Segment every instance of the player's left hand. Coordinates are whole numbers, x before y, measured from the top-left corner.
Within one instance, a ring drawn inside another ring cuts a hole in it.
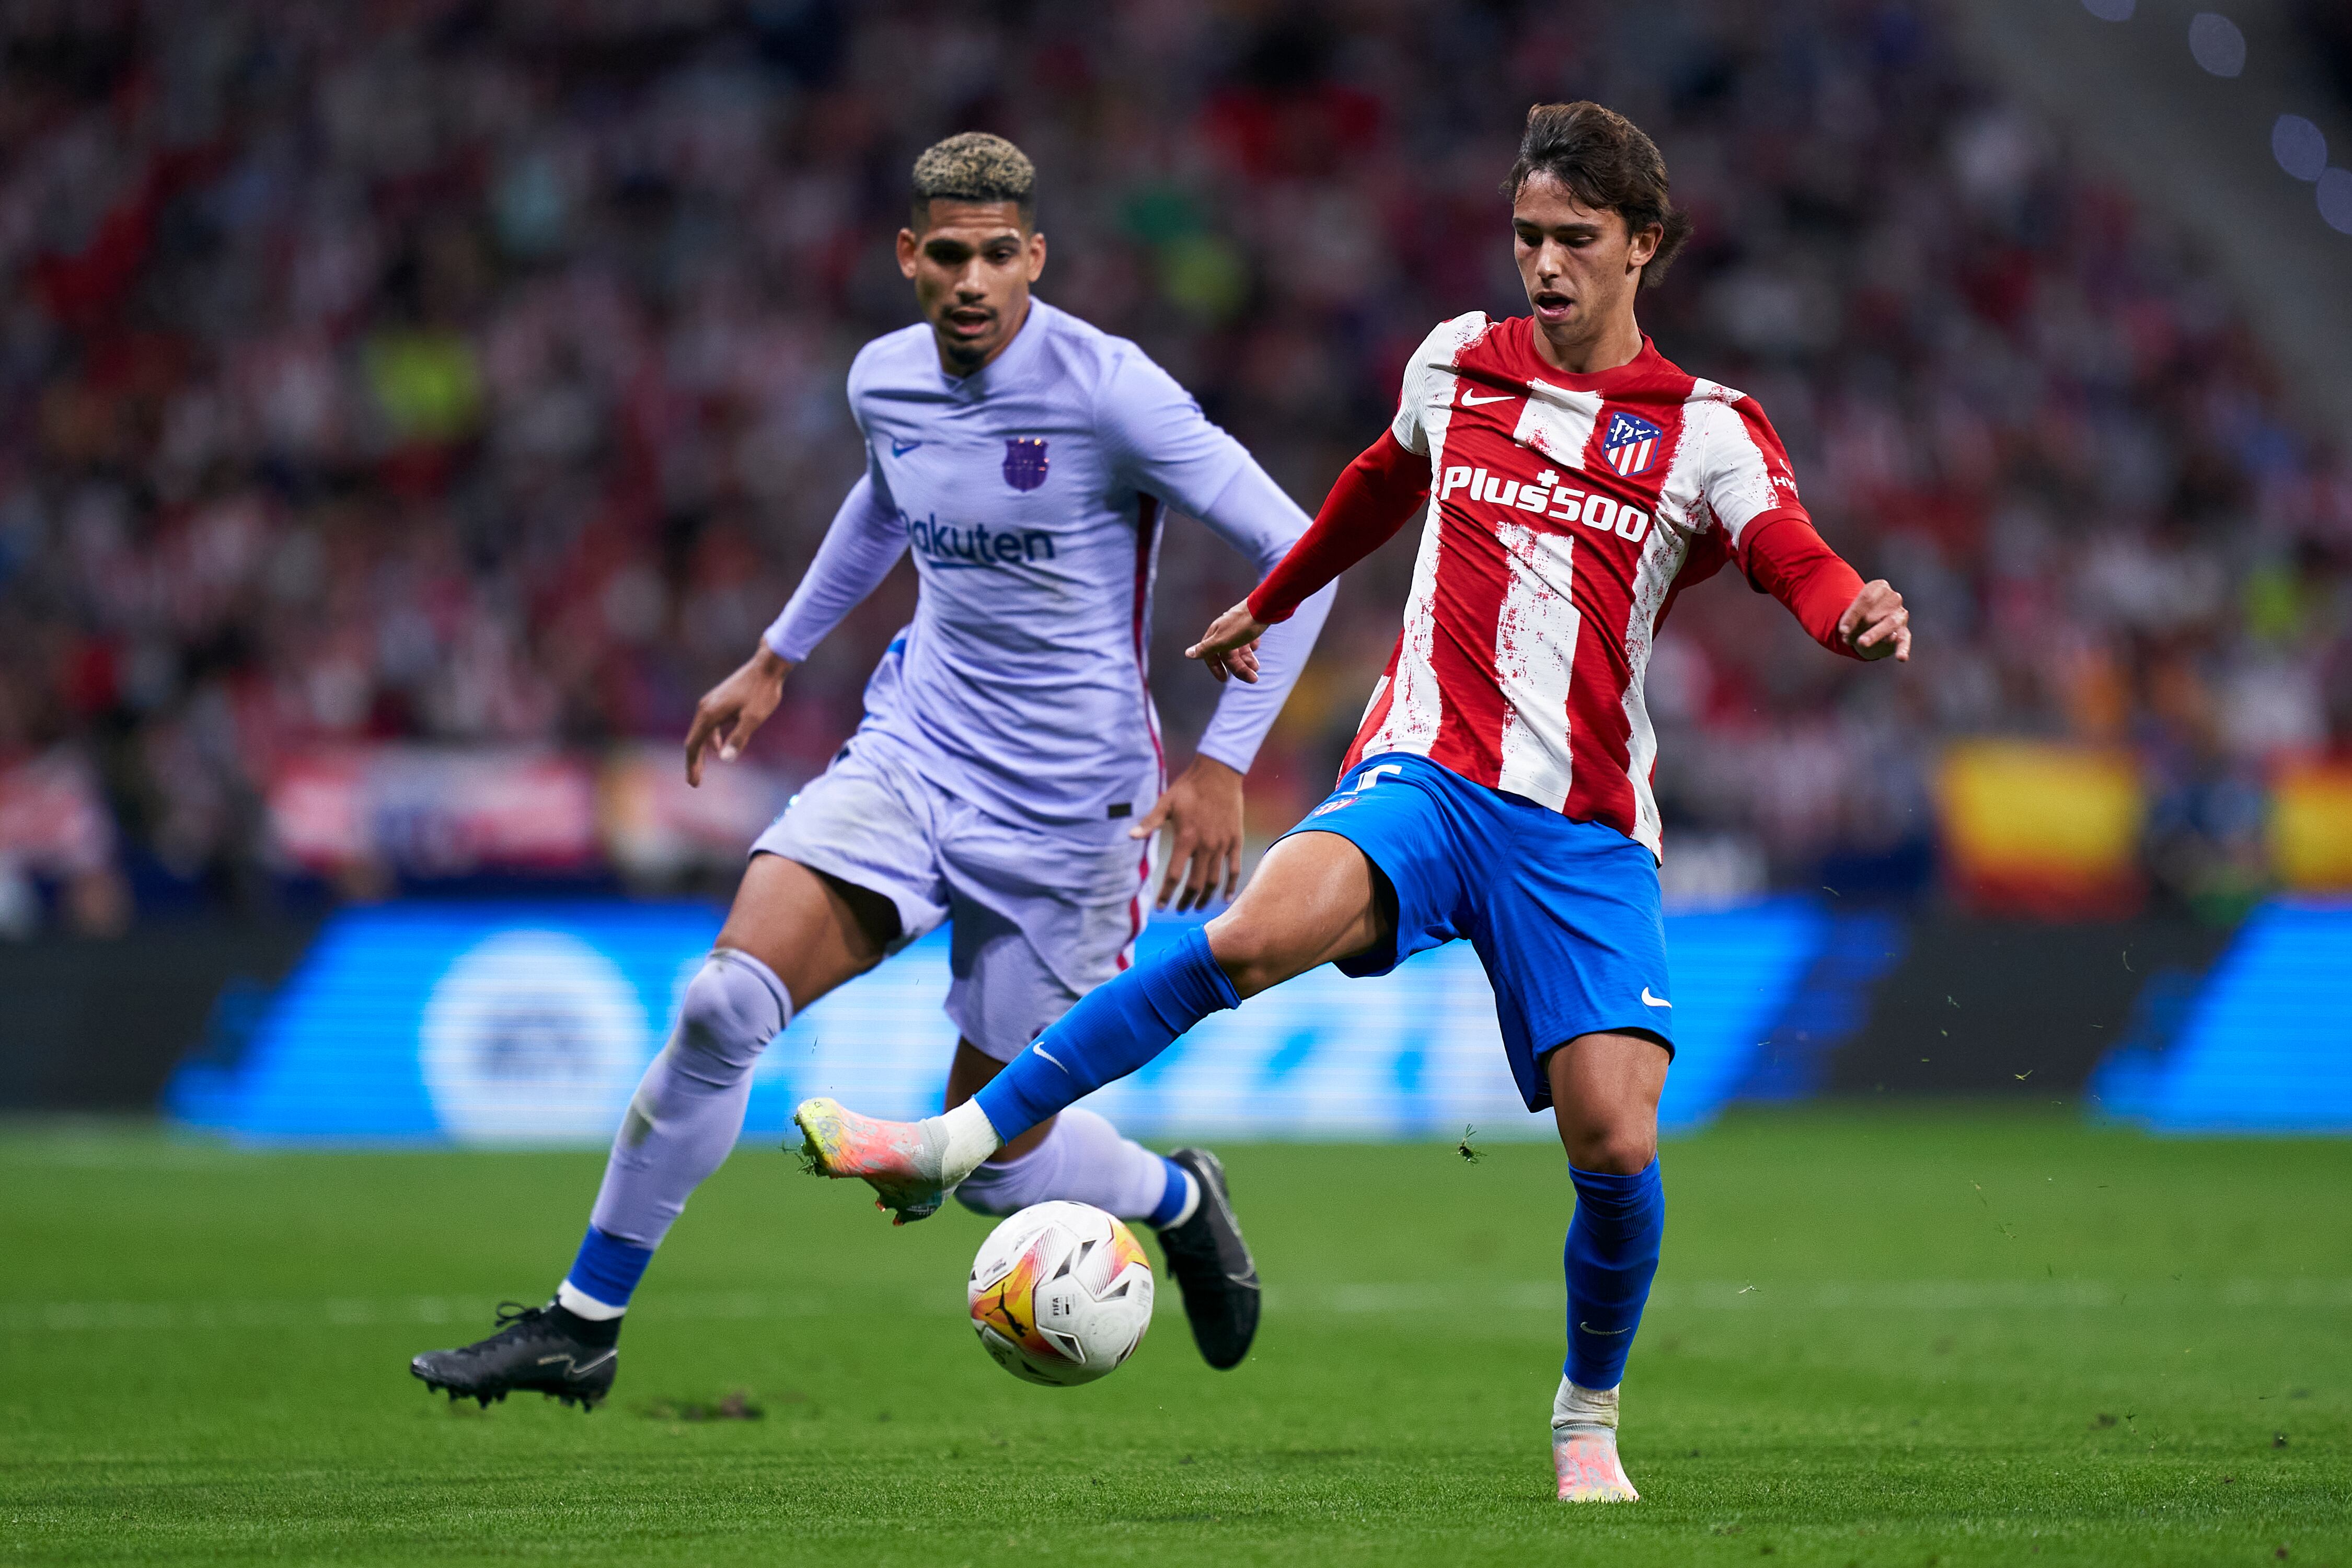
[[[1912,643],[1907,610],[1901,596],[1885,579],[1868,582],[1839,619],[1837,633],[1855,655],[1865,661],[1884,658],[1891,655],[1899,662],[1908,662]]]
[[[1130,829],[1131,838],[1145,839],[1168,824],[1174,831],[1155,904],[1165,910],[1174,895],[1179,912],[1206,907],[1215,896],[1232,900],[1240,879],[1243,847],[1243,773],[1209,757],[1197,755],[1190,766],[1162,795],[1149,813]]]

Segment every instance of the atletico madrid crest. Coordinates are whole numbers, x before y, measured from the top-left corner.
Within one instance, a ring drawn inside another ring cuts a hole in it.
[[[1006,482],[1016,490],[1025,491],[1036,489],[1045,481],[1048,469],[1047,442],[1040,438],[1009,438],[1002,469]]]
[[[1620,476],[1632,477],[1646,472],[1654,463],[1661,428],[1639,417],[1622,411],[1612,414],[1606,429],[1602,449],[1603,457]]]

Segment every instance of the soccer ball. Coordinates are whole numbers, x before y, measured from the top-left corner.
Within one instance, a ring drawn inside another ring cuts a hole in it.
[[[968,1283],[970,1318],[984,1349],[1004,1369],[1027,1382],[1055,1385],[1082,1384],[1106,1375],[1130,1356],[1149,1328],[1153,1310],[1154,1278],[1145,1253],[1129,1227],[1104,1210],[1076,1202],[1054,1201],[1025,1207],[994,1227],[979,1250]]]

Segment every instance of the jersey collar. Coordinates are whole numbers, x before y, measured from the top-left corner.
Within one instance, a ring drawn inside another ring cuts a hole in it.
[[[1605,395],[1655,377],[1664,362],[1647,333],[1643,334],[1641,350],[1632,361],[1606,371],[1578,375],[1559,369],[1546,362],[1535,345],[1535,327],[1532,315],[1511,319],[1517,331],[1515,346],[1525,358],[1529,380],[1538,380],[1565,390],[1592,392]]]

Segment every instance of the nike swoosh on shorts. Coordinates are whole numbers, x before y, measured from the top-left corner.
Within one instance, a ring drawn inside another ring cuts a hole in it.
[[[1670,1001],[1654,996],[1645,984],[1641,994],[1641,1000],[1644,1005],[1655,1008],[1671,1008],[1673,1005]]]

